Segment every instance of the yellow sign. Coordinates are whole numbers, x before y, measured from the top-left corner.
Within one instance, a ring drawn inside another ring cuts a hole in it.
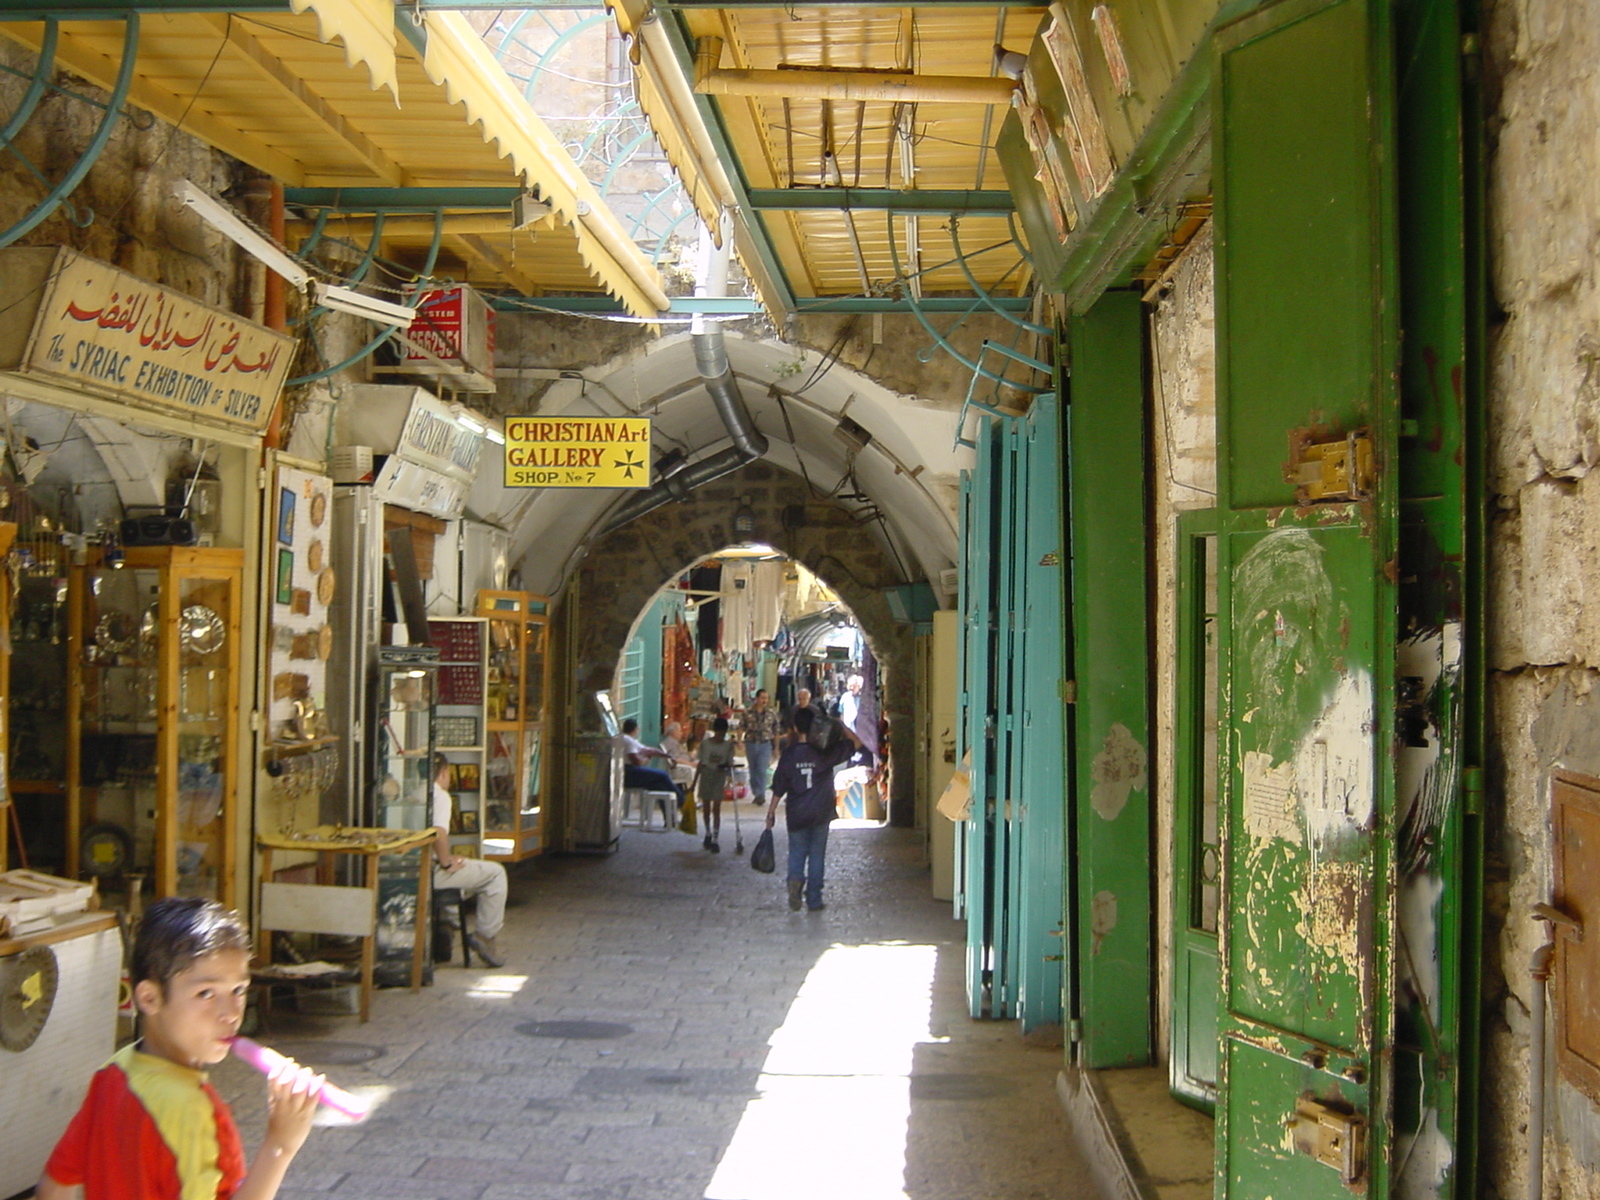
[[[644,488],[649,485],[651,470],[651,421],[647,418],[528,417],[508,419],[505,424],[504,482],[506,487]]]

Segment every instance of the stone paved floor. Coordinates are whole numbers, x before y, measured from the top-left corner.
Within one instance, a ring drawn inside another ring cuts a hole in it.
[[[1099,1200],[1070,1144],[1053,1087],[1061,1051],[1027,1046],[1012,1023],[976,1022],[965,1016],[962,927],[930,893],[917,835],[903,830],[836,829],[830,844],[826,910],[789,913],[783,893],[783,833],[776,876],[754,873],[727,836],[717,857],[683,834],[628,832],[614,857],[542,859],[514,868],[502,971],[441,967],[430,989],[379,991],[371,1021],[276,1014],[264,1040],[314,1061],[319,1040],[382,1048],[382,1056],[362,1065],[327,1068],[344,1086],[393,1088],[387,1102],[361,1127],[315,1129],[280,1194],[287,1200],[321,1197],[454,1200],[891,1200]],[[230,1060],[213,1075],[236,1111],[249,1151],[259,1142],[264,1104],[259,1077]],[[563,1020],[618,1023],[632,1031],[603,1041],[526,1036],[520,1025]],[[749,820],[746,850],[759,826]]]

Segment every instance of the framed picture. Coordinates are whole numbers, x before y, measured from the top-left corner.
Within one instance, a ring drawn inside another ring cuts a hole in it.
[[[475,835],[479,833],[479,814],[474,808],[459,812],[459,833]]]
[[[478,763],[459,763],[454,766],[454,775],[455,791],[476,793],[480,788],[480,771]]]
[[[291,488],[280,488],[277,535],[277,540],[281,545],[293,546],[297,497]]]
[[[281,604],[290,604],[293,598],[293,576],[294,554],[292,550],[287,548],[280,548],[278,552],[276,583],[276,601]]]

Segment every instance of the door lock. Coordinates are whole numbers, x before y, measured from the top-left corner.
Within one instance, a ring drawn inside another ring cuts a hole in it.
[[[1307,1093],[1297,1101],[1294,1114],[1286,1121],[1296,1151],[1338,1171],[1344,1184],[1349,1187],[1360,1181],[1365,1169],[1366,1123],[1360,1115]]]

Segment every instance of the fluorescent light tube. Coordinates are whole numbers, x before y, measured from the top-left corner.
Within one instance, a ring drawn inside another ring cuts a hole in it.
[[[313,303],[333,310],[364,317],[378,323],[409,328],[418,313],[416,309],[382,300],[350,289],[317,281],[312,286]]]
[[[216,200],[188,180],[180,180],[174,188],[174,196],[184,206],[194,209],[201,218],[298,289],[303,289],[311,278],[309,272],[291,256],[253,229],[226,205]]]
[[[470,432],[480,436],[485,436],[486,428],[483,424],[464,413],[457,413],[456,422],[463,428]]]
[[[486,427],[485,436],[489,442],[500,445],[504,445],[506,441],[504,433],[497,427],[491,425]]]

